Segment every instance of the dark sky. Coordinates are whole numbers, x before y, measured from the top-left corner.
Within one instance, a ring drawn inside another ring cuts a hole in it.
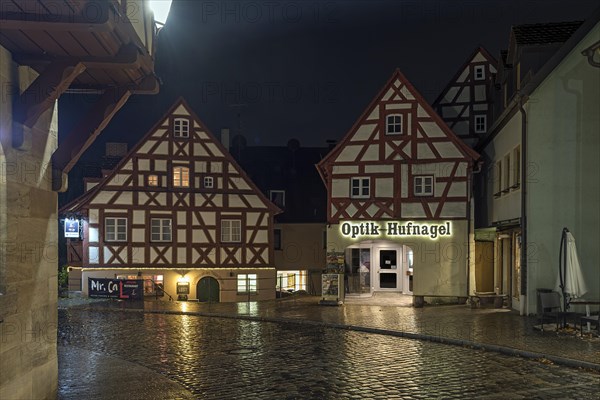
[[[104,141],[122,141],[137,142],[179,96],[183,96],[213,133],[217,135],[222,127],[230,127],[233,135],[242,132],[250,145],[285,145],[290,138],[297,138],[303,146],[322,146],[326,139],[341,139],[397,66],[427,99],[432,102],[477,45],[483,45],[495,57],[507,46],[511,24],[584,20],[597,6],[598,2],[589,0],[453,0],[243,1],[193,1],[175,0],[166,25],[160,33],[155,69],[163,82],[160,94],[153,96],[134,96],[116,116],[86,157],[103,151]],[[64,136],[71,123],[74,109],[85,103],[80,96],[68,95],[61,98],[60,133]]]

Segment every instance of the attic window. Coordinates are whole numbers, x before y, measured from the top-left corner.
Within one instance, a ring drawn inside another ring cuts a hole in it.
[[[188,138],[189,136],[189,131],[190,123],[189,119],[185,118],[175,118],[173,121],[173,136],[176,138]]]
[[[403,133],[402,129],[403,117],[401,114],[391,114],[386,117],[386,135],[399,135]]]
[[[484,80],[485,78],[485,67],[482,65],[478,65],[474,67],[474,79],[477,80]]]
[[[274,203],[277,207],[283,208],[285,205],[285,191],[283,190],[270,190],[269,193],[270,201]]]
[[[474,125],[475,125],[474,129],[476,133],[485,133],[487,129],[487,120],[486,115],[476,115],[474,119]]]

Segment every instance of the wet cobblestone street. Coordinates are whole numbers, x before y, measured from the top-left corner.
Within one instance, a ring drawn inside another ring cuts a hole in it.
[[[106,375],[106,382],[115,382],[114,387],[97,388],[82,385],[73,388],[82,365],[69,356],[72,352],[87,351],[147,369],[140,379],[147,379],[149,387],[161,383],[158,378],[177,383],[191,393],[191,398],[208,399],[352,399],[372,398],[381,399],[479,398],[528,399],[566,398],[600,399],[600,376],[597,372],[565,367],[473,349],[382,335],[348,331],[326,327],[180,315],[93,311],[73,309],[59,310],[59,398],[107,398],[119,398],[118,380],[112,380],[110,374],[118,374],[118,370],[98,370],[93,373]],[[150,390],[142,398],[153,398]]]

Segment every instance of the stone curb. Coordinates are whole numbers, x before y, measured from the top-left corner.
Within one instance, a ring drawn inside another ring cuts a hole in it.
[[[118,312],[122,311],[155,314],[178,315],[192,315],[197,316],[230,319],[236,319],[261,322],[282,323],[291,323],[301,325],[308,325],[375,334],[411,339],[471,348],[478,350],[490,351],[511,356],[516,356],[539,361],[543,359],[548,360],[555,364],[567,366],[567,367],[588,369],[600,372],[600,364],[557,356],[491,344],[476,342],[468,340],[452,338],[378,328],[359,326],[289,318],[269,317],[247,315],[215,313],[191,311],[158,310],[102,308],[84,307],[74,307],[80,310],[97,311],[113,311]]]

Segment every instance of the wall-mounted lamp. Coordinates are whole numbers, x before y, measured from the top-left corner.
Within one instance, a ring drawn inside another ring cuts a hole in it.
[[[584,50],[580,53],[586,57],[589,64],[595,67],[600,68],[600,41],[598,41],[590,46]]]

